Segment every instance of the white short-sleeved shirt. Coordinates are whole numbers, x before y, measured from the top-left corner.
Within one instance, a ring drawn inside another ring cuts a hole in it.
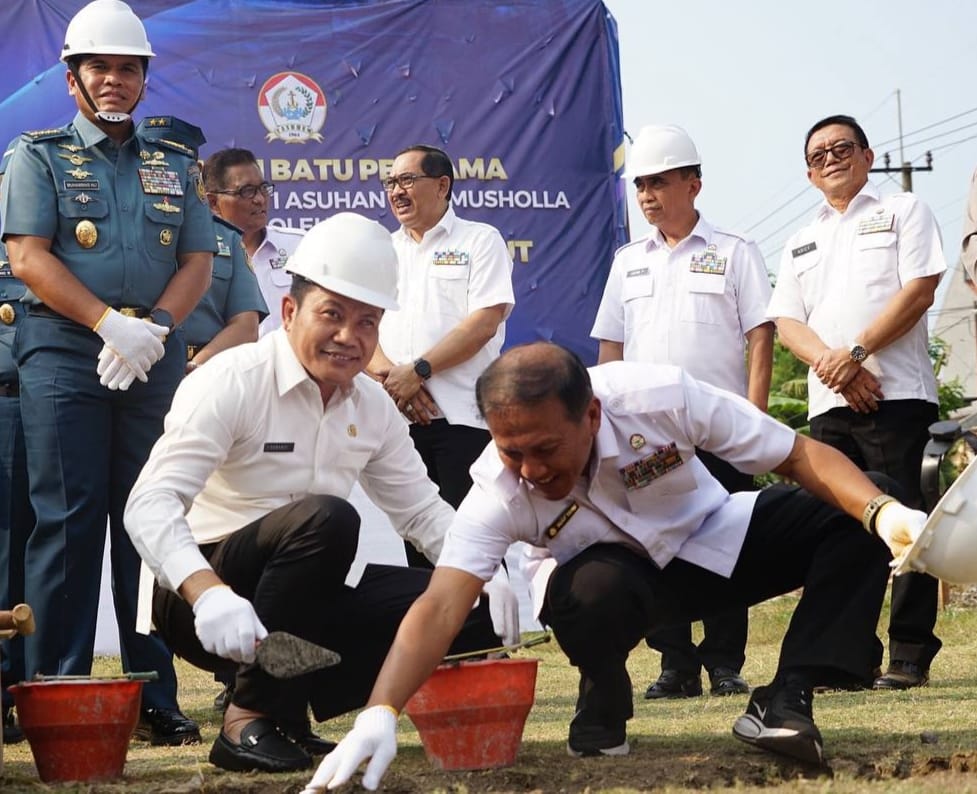
[[[946,269],[938,226],[931,210],[910,192],[882,197],[872,183],[867,183],[841,214],[825,202],[818,210],[813,221],[792,235],[785,245],[775,288],[767,313],[772,320],[783,316],[807,324],[828,347],[849,347],[864,329],[876,320],[890,299],[912,279],[942,274]],[[928,333],[925,315],[908,332],[869,358],[872,372],[878,372],[885,400],[918,399],[938,403],[936,382],[928,352]],[[845,398],[824,386],[812,370],[808,374],[809,416],[813,418],[833,408],[847,406]]]
[[[462,569],[482,579],[490,579],[511,542],[522,541],[541,551],[530,550],[533,585],[537,611],[546,581],[536,576],[536,567],[550,573],[554,563],[561,564],[595,543],[618,543],[642,550],[661,567],[676,556],[726,577],[733,572],[748,526],[758,492],[728,493],[695,456],[696,447],[712,452],[747,473],[756,474],[774,469],[788,457],[796,437],[794,431],[763,413],[744,398],[695,380],[676,367],[629,362],[613,362],[590,369],[594,392],[602,403],[602,419],[590,468],[576,489],[565,500],[551,501],[537,495],[532,487],[503,465],[492,442],[470,469],[474,483],[449,530],[437,565]],[[640,461],[663,472],[642,487],[627,488],[622,468]],[[556,534],[549,531],[574,503],[577,509]]]
[[[328,494],[347,498],[358,479],[371,500],[388,515],[394,528],[434,560],[455,511],[439,498],[396,407],[379,384],[364,374],[357,375],[346,391],[337,390],[324,409],[319,389],[295,356],[284,330],[277,330],[254,343],[233,347],[187,376],[177,391],[163,431],[129,496],[124,521],[135,546],[162,586],[175,590],[193,571],[210,568],[196,546],[220,540],[277,508],[313,494]]]
[[[418,243],[402,228],[392,234],[398,257],[398,311],[385,311],[380,326],[380,345],[387,357],[396,364],[411,362],[421,357],[470,314],[477,310],[501,304],[506,305],[505,318],[511,312],[514,302],[512,283],[512,262],[505,241],[495,228],[487,224],[459,219],[449,207],[436,226],[425,233]],[[449,423],[485,428],[475,403],[474,382],[487,366],[498,357],[505,337],[505,325],[502,321],[493,338],[470,359],[447,370],[436,373],[424,384]]]
[[[745,363],[745,333],[767,321],[766,311],[772,289],[763,259],[756,244],[738,235],[716,229],[700,217],[689,236],[671,250],[657,228],[650,234],[617,250],[591,334],[595,338],[624,344],[623,360],[677,365],[698,379],[745,396],[748,384]]]
[[[288,227],[268,226],[265,230],[265,236],[252,257],[252,261],[261,291],[269,310],[269,315],[259,325],[259,337],[282,326],[282,299],[289,291],[291,284],[291,274],[285,270],[286,263],[297,247],[304,234],[303,230]]]

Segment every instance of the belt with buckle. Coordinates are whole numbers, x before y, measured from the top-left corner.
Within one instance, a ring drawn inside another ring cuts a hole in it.
[[[0,384],[0,397],[19,397],[20,391],[19,386],[19,382],[12,382],[10,383]]]
[[[186,344],[186,355],[187,361],[191,361],[200,350],[202,350],[205,345],[201,344]]]
[[[118,306],[114,307],[114,309],[124,316],[142,319],[149,317],[150,311],[142,307]],[[34,304],[29,307],[28,311],[30,315],[64,319],[64,316],[50,308],[44,304]]]

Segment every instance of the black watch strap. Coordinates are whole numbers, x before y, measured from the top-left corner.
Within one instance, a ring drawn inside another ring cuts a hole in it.
[[[415,360],[413,368],[416,374],[424,380],[428,380],[432,374],[432,369],[430,364],[425,358],[419,358]]]

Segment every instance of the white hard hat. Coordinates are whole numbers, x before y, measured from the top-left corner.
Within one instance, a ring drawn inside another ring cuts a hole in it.
[[[677,168],[700,165],[701,161],[695,145],[689,136],[682,128],[672,125],[650,125],[641,128],[631,147],[627,162],[626,175],[630,178],[653,175]]]
[[[977,584],[977,460],[973,460],[952,484],[929,516],[919,537],[904,556],[895,570],[896,575],[913,571],[924,572],[947,582],[957,584]]]
[[[313,226],[302,239],[286,265],[286,271],[304,278],[330,291],[379,308],[397,310],[397,257],[389,232],[379,223],[353,212],[341,212]]]
[[[106,55],[130,55],[144,57],[154,57],[143,24],[128,5],[120,0],[94,0],[79,10],[69,23],[60,60],[65,61],[74,56],[99,54]]]

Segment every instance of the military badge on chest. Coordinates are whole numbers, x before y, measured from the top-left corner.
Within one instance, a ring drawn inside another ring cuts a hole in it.
[[[179,196],[184,195],[179,175],[176,171],[144,167],[140,167],[138,172],[143,192],[150,195]]]
[[[666,445],[658,447],[648,455],[619,469],[627,489],[632,490],[643,488],[656,479],[684,464],[675,442],[671,442]],[[639,449],[644,445],[644,439],[636,433],[631,439],[632,448]],[[641,438],[641,445],[635,446],[635,438]]]
[[[717,246],[711,243],[702,253],[693,255],[690,260],[689,271],[693,273],[705,273],[715,275],[724,275],[727,262],[727,257],[719,257],[717,254]]]

